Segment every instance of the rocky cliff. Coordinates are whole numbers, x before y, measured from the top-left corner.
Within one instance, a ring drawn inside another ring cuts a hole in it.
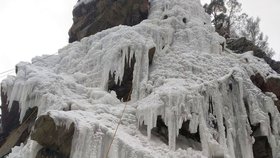
[[[109,28],[120,25],[125,25],[132,26],[138,24],[145,19],[147,19],[148,15],[149,8],[149,4],[148,0],[122,0],[118,1],[114,0],[96,0],[86,1],[80,0],[75,7],[73,11],[73,24],[69,32],[69,42],[79,41],[83,38]]]
[[[242,51],[240,55],[231,50],[222,48],[225,39],[217,34],[211,24],[210,18],[204,11],[199,0],[152,0],[148,2],[143,0],[122,1],[104,0],[80,0],[74,8],[74,23],[70,31],[70,44],[59,50],[58,55],[34,58],[32,63],[21,63],[17,65],[17,75],[6,79],[1,83],[2,109],[6,116],[3,124],[7,135],[18,136],[17,131],[28,124],[32,128],[28,128],[29,139],[21,139],[22,145],[17,142],[7,158],[45,158],[49,157],[74,158],[170,158],[217,157],[232,158],[280,158],[280,116],[279,112],[280,86],[280,75],[264,60],[254,56],[253,52]],[[3,143],[0,149],[0,154],[11,145],[9,137]],[[28,116],[37,116],[36,122],[30,120]],[[232,50],[243,49],[237,47]]]

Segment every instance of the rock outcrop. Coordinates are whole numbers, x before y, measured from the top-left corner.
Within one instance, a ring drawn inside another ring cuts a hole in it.
[[[277,107],[280,113],[280,78],[269,77],[265,80],[258,72],[256,75],[250,77],[253,83],[265,93],[266,92],[272,92],[276,96],[278,100],[275,100],[274,102]]]
[[[280,73],[280,62],[272,59],[263,51],[258,47],[254,45],[251,41],[248,40],[244,37],[237,39],[231,39],[227,41],[227,48],[228,48],[234,51],[234,52],[239,54],[244,53],[248,51],[253,51],[253,55],[260,58],[264,59],[271,68],[278,73]]]
[[[33,108],[30,108],[27,110],[25,115],[21,123],[19,123],[19,120],[12,122],[10,122],[11,124],[8,129],[9,129],[9,133],[1,133],[1,138],[0,153],[0,157],[2,157],[6,155],[11,152],[11,148],[12,148],[21,144],[22,143],[26,143],[31,131],[31,127],[32,127],[37,116],[38,110],[37,106]],[[7,115],[12,113],[8,112]],[[8,116],[11,117],[12,117],[12,115]],[[8,131],[3,131],[6,132]]]
[[[94,0],[88,3],[79,2],[73,11],[73,24],[69,32],[69,41],[70,43],[81,39],[88,36],[109,28],[120,25],[125,25],[132,26],[137,24],[148,17],[149,5],[148,0],[123,0],[119,1],[111,0]]]
[[[19,125],[19,105],[18,101],[14,101],[12,104],[12,106],[9,110],[9,103],[7,95],[8,94],[4,92],[2,86],[1,87],[1,115],[2,113],[1,118],[2,128],[1,139],[0,144],[3,144],[5,140],[5,139],[9,133]]]
[[[65,125],[57,126],[52,118],[48,115],[43,115],[38,118],[35,124],[33,132],[31,134],[31,139],[37,141],[40,145],[44,146],[43,147],[37,154],[36,158],[53,158],[57,157],[62,158],[69,158],[70,156],[72,140],[74,132],[74,126],[73,122],[70,126],[71,127],[66,127]]]

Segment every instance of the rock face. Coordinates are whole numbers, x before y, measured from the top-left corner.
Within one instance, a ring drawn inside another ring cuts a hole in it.
[[[249,51],[253,51],[253,55],[257,57],[262,58],[269,64],[272,69],[278,73],[280,73],[280,62],[278,61],[276,61],[267,56],[266,53],[256,46],[250,41],[248,40],[244,37],[234,40],[231,40],[227,41],[227,47],[232,50],[239,54]]]
[[[265,93],[266,92],[271,92],[275,94],[278,100],[275,100],[274,102],[277,107],[280,113],[280,78],[275,78],[271,77],[265,80],[264,79],[258,72],[256,75],[250,77],[253,83]]]
[[[19,103],[18,101],[14,101],[10,110],[9,109],[9,104],[7,94],[3,92],[3,88],[1,88],[1,103],[2,101],[1,111],[2,117],[1,115],[2,123],[2,135],[7,135],[14,129],[19,125],[19,117],[20,116],[19,109]]]
[[[75,7],[73,11],[73,24],[69,32],[69,41],[70,43],[81,39],[88,36],[109,28],[119,25],[125,25],[132,26],[137,24],[148,17],[149,4],[148,0],[122,0],[118,1],[112,0],[94,0],[86,4],[82,2]]]
[[[42,115],[44,116],[39,117],[36,122],[35,125],[34,130],[31,135],[31,139],[37,141],[40,145],[44,146],[43,147],[37,154],[36,158],[53,158],[57,157],[62,158],[67,158],[70,156],[72,140],[74,132],[74,124],[71,124],[69,128],[65,126],[57,126],[54,121],[51,117],[47,115]]]

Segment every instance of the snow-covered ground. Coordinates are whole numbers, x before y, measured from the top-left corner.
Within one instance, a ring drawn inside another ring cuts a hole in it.
[[[151,5],[149,18],[136,26],[118,26],[101,32],[60,49],[58,55],[37,57],[32,60],[33,63],[18,63],[18,72],[16,77],[11,76],[3,81],[3,87],[10,100],[20,101],[21,121],[28,108],[37,106],[39,115],[48,113],[58,124],[70,125],[73,121],[76,127],[72,143],[71,158],[103,158],[107,150],[124,108],[127,103],[124,115],[108,156],[112,158],[168,157],[197,158],[221,156],[235,158],[253,158],[252,145],[254,141],[248,118],[253,125],[260,123],[261,134],[267,137],[272,149],[273,157],[280,157],[280,140],[279,136],[280,124],[280,116],[270,96],[262,93],[250,80],[250,76],[259,73],[265,77],[268,73],[280,77],[263,61],[252,56],[251,51],[242,55],[233,54],[229,50],[223,51],[221,44],[225,41],[214,30],[210,22],[210,17],[205,14],[199,0],[150,0]],[[136,61],[133,74],[131,101],[124,103],[117,99],[115,91],[107,92],[109,73],[115,72],[116,81],[121,80],[124,74],[124,66],[127,58],[131,59],[135,56]],[[35,141],[28,140],[27,144],[13,149],[8,158],[33,158],[40,147]],[[201,151],[190,147],[193,142],[179,134],[179,128],[189,119],[189,132],[200,134]],[[150,131],[155,127],[159,114],[168,127],[168,144]],[[148,51],[155,46],[156,49],[153,63],[149,65]],[[269,112],[272,117],[273,122],[270,128]],[[140,130],[143,123],[146,131]]]

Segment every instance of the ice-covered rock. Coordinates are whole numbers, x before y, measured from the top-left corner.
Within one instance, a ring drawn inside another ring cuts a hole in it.
[[[280,62],[272,59],[262,50],[252,42],[248,40],[244,37],[237,39],[228,39],[227,42],[227,47],[232,50],[236,53],[243,53],[249,51],[253,51],[253,55],[257,57],[261,58],[269,64],[273,70],[280,74]]]
[[[209,16],[204,11],[199,0],[150,0],[149,18],[134,26],[118,26],[103,31],[62,48],[57,55],[37,57],[33,59],[31,64],[19,64],[17,77],[5,80],[3,90],[10,101],[18,101],[20,109],[20,121],[22,121],[27,109],[38,106],[38,114],[50,116],[57,127],[70,127],[73,123],[74,129],[70,157],[75,158],[102,158],[107,156],[111,158],[174,157],[190,158],[206,157],[252,158],[259,152],[258,148],[265,147],[262,153],[276,158],[280,156],[280,115],[274,103],[276,94],[272,90],[265,94],[252,82],[251,77],[258,73],[266,79],[270,76],[279,77],[264,61],[254,57],[251,51],[240,55],[223,48],[224,39],[217,34],[211,24]],[[8,157],[13,158],[16,153],[29,156],[36,155],[38,151],[43,153],[47,151],[31,139],[25,146],[16,147]],[[52,149],[52,153],[61,154],[59,150]],[[52,136],[52,132],[45,135]]]
[[[41,145],[42,145],[42,150],[41,148],[39,153],[38,153],[36,158],[39,157],[46,157],[57,154],[58,157],[64,157],[66,158],[70,156],[73,136],[75,128],[73,123],[67,127],[62,125],[57,125],[51,116],[47,115],[43,115],[38,118],[35,125],[34,124],[34,129],[32,133],[31,134],[31,139],[36,141],[37,142]],[[48,136],[45,135],[47,134]]]

